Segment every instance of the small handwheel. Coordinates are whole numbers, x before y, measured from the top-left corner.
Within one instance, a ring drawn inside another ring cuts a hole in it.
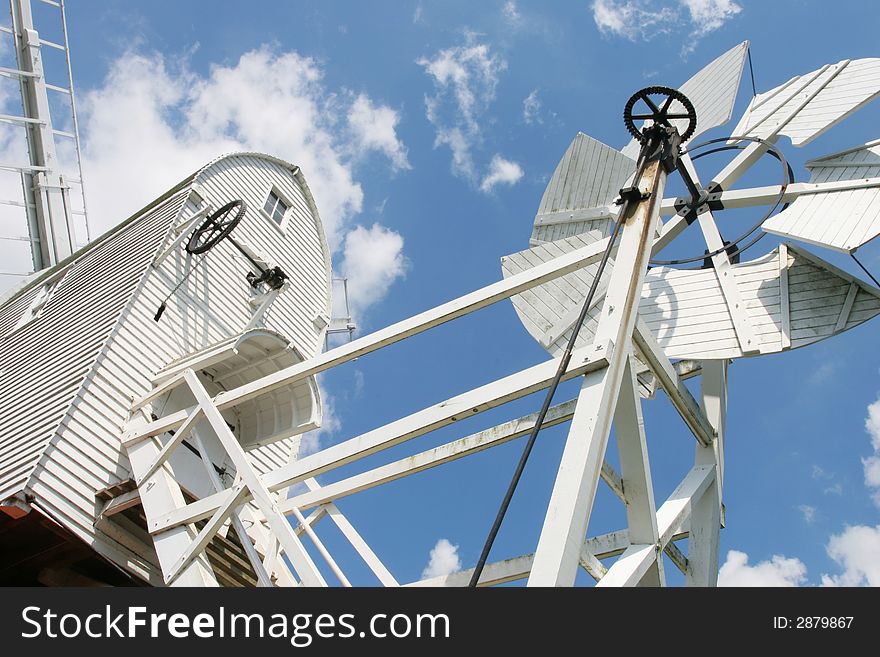
[[[624,120],[626,128],[633,137],[641,141],[643,137],[642,131],[636,126],[635,122],[649,120],[656,124],[671,127],[670,120],[688,120],[687,126],[680,134],[681,142],[685,141],[693,135],[697,124],[696,112],[692,103],[686,96],[676,89],[662,86],[651,86],[643,89],[635,93],[627,102],[624,109]]]
[[[230,234],[235,228],[245,214],[247,207],[244,201],[239,199],[231,201],[213,213],[201,223],[191,236],[186,246],[186,252],[193,254],[201,254],[207,252]]]

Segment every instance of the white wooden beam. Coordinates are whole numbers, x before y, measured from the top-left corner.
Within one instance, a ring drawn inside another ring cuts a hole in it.
[[[615,433],[620,462],[621,475],[626,496],[626,509],[630,544],[634,546],[642,544],[657,545],[659,538],[652,480],[639,393],[631,357],[627,360],[614,417]],[[640,582],[650,586],[666,586],[662,559],[657,551],[655,561],[647,567]]]
[[[231,516],[232,525],[253,568],[257,577],[258,587],[272,587],[271,578],[253,544],[252,540],[239,516],[240,508],[234,510]],[[197,431],[193,431],[193,439],[207,475],[215,491],[219,492],[226,490],[215,469],[209,453]]]
[[[324,353],[314,358],[307,360],[218,395],[214,400],[215,406],[222,410],[316,374],[480,309],[598,261],[607,245],[608,237],[581,248],[559,256],[545,263],[497,282]],[[128,428],[124,439],[127,444],[134,444],[139,441],[174,429],[185,421],[188,411],[181,410],[149,423],[133,425]],[[683,217],[675,217],[664,225],[661,235],[653,242],[652,255],[660,251],[688,226]],[[152,391],[148,396],[152,399],[162,392]]]
[[[573,584],[603,462],[613,414],[631,350],[631,340],[652,242],[659,219],[659,206],[667,174],[658,161],[647,163],[638,186],[649,198],[638,203],[623,218],[623,233],[596,332],[596,344],[611,341],[615,346],[607,367],[585,375],[536,551],[534,564],[528,582],[528,586],[569,586]]]
[[[781,345],[783,351],[791,348],[791,330],[789,287],[789,257],[787,243],[781,243],[779,246],[779,278],[780,300]]]
[[[197,408],[187,417],[187,419],[162,448],[151,463],[146,469],[143,474],[137,481],[137,485],[140,486],[154,475],[156,471],[166,463],[171,454],[189,435],[192,431],[195,425],[201,420],[202,414],[201,409]]]
[[[834,329],[835,333],[843,331],[846,327],[855,299],[860,287],[857,283],[852,282],[849,288]]]
[[[698,215],[698,222],[710,253],[715,253],[710,257],[718,280],[720,288],[730,314],[737,339],[744,354],[754,354],[760,352],[760,343],[751,321],[746,305],[739,290],[729,257],[725,249],[725,245],[711,211],[709,210]],[[680,165],[699,188],[700,183],[698,175],[692,161],[685,153],[680,159]]]
[[[717,582],[723,478],[723,453],[726,413],[727,361],[712,360],[703,362],[702,393],[703,406],[719,437],[711,447],[697,446],[695,454],[695,465],[713,467],[716,475],[702,495],[695,499],[691,515],[686,582],[687,586],[715,586]]]
[[[791,183],[783,190],[781,185],[774,185],[723,191],[711,197],[710,200],[720,202],[725,209],[745,208],[775,204],[778,199],[780,203],[790,203],[803,196],[834,192],[880,187],[880,177],[873,177],[848,180],[833,181],[816,183],[804,182]],[[661,207],[661,216],[675,215],[678,211],[676,205],[680,198],[669,198],[663,200]],[[841,166],[849,167],[858,166],[858,162],[854,164],[847,163]]]
[[[186,505],[180,486],[170,473],[165,469],[161,469],[153,476],[148,484],[139,488],[141,501],[149,526],[159,517]],[[190,524],[181,524],[169,528],[159,536],[153,536],[153,542],[162,572],[167,573],[196,536],[195,528]],[[201,553],[194,561],[179,574],[177,581],[178,585],[193,586],[219,586],[207,557]],[[127,450],[133,477],[137,480],[145,473],[150,464],[154,461],[160,450],[153,440],[140,442]]]
[[[581,550],[580,560],[580,564],[593,579],[598,582],[602,579],[607,572],[606,568],[592,552],[584,545]]]
[[[163,567],[166,584],[173,584],[181,572],[185,568],[195,559],[202,554],[207,546],[226,522],[237,506],[242,503],[246,490],[242,483],[232,487],[233,494],[229,496],[226,504],[216,510],[209,520],[198,533],[194,540],[190,542],[174,564],[167,570]]]
[[[308,509],[320,504],[338,500],[352,494],[471,455],[528,434],[533,428],[538,413],[533,414],[486,429],[437,447],[361,473],[321,486],[309,486],[309,491],[298,494],[280,503],[279,508],[284,512],[292,508]],[[571,400],[549,408],[543,427],[549,427],[569,420],[574,412],[575,401]],[[305,479],[307,484],[314,479]]]
[[[370,569],[383,585],[387,587],[395,587],[400,586],[398,582],[351,523],[335,504],[329,502],[326,506],[328,514],[352,546]],[[317,483],[313,478],[305,481],[312,482]]]
[[[245,486],[245,490],[263,513],[270,529],[280,543],[302,582],[307,585],[326,586],[326,582],[293,530],[289,522],[277,509],[277,502],[254,470],[241,446],[229,428],[219,411],[213,404],[210,396],[194,373],[189,369],[184,375],[197,403],[201,408],[211,428],[223,447]]]

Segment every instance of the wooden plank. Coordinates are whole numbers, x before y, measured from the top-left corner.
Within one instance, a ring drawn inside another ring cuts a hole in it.
[[[659,206],[667,176],[656,160],[646,165],[639,187],[649,194],[648,199],[633,206],[627,216],[620,218],[625,223],[595,338],[598,344],[611,343],[618,347],[610,356],[608,366],[585,376],[542,528],[528,586],[564,586],[573,584],[578,565],[582,540],[588,526],[611,426],[611,416],[616,405],[629,357],[631,338],[635,326],[640,295],[651,250],[651,243],[659,221]]]
[[[783,243],[779,245],[779,274],[780,280],[779,284],[781,317],[781,347],[784,351],[791,348],[791,329],[790,310],[789,287],[789,257],[787,244]]]
[[[834,333],[843,331],[846,327],[857,294],[859,290],[859,286],[854,282],[852,282],[849,287],[848,291],[834,328]]]
[[[628,524],[629,538],[631,545],[644,544],[656,545],[659,538],[652,480],[639,394],[633,366],[634,357],[630,356],[624,375],[614,415],[615,432],[624,489],[626,493],[626,509]],[[649,586],[665,586],[665,576],[662,559],[657,551],[654,560],[640,577],[639,582]]]
[[[699,443],[703,445],[710,445],[715,437],[715,432],[684,383],[680,380],[678,374],[650,331],[641,319],[638,319],[633,336],[633,340],[642,358],[657,378],[660,385]]]

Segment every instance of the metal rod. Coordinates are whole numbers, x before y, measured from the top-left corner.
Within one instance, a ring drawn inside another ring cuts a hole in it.
[[[751,82],[753,90],[753,98],[757,96],[755,80],[754,72],[752,62],[751,49],[750,45],[747,52],[750,74],[751,78]]]
[[[572,333],[561,359],[553,380],[547,391],[543,404],[534,424],[508,488],[487,538],[468,586],[472,588],[477,586],[493,544],[510,504],[538,435],[541,429],[557,388],[568,367],[579,331],[585,320],[617,238],[629,210],[630,200],[626,198],[623,203],[615,226],[601,259],[596,273],[578,318],[573,327]],[[652,150],[653,140],[649,140],[642,145],[633,186],[638,186],[645,168],[646,154]]]
[[[856,263],[874,283],[876,285],[880,288],[880,283],[877,278],[874,277],[871,273],[856,257],[853,253],[849,253],[851,257]]]

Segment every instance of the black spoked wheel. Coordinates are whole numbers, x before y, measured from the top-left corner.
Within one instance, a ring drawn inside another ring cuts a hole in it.
[[[624,109],[624,120],[626,128],[634,138],[641,140],[643,136],[641,129],[636,125],[636,121],[644,121],[648,120],[666,127],[672,127],[671,121],[682,120],[687,120],[686,126],[680,133],[682,143],[692,136],[696,128],[696,111],[690,100],[678,90],[662,86],[651,86],[643,89],[635,93],[627,102]]]
[[[246,203],[241,199],[229,202],[206,218],[192,234],[185,249],[192,254],[203,254],[218,244],[232,232],[243,217],[246,211]]]

